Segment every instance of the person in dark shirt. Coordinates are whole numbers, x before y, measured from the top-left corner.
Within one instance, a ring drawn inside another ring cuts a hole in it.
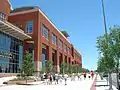
[[[0,73],[2,73],[2,69],[0,65]]]

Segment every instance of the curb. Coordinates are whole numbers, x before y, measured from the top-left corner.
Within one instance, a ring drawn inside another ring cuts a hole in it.
[[[90,89],[91,90],[96,90],[96,86],[95,88],[96,83],[97,75],[96,76]]]

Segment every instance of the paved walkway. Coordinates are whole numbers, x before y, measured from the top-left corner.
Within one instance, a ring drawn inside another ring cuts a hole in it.
[[[96,90],[108,90],[109,88],[109,86],[107,84],[107,80],[105,79],[101,80],[100,76],[98,75],[97,74],[96,85]],[[113,90],[117,90],[118,89],[114,86],[112,86],[113,88]]]
[[[4,86],[3,82],[5,82],[10,80],[16,78],[16,76],[13,76],[9,77],[4,77],[0,78],[0,86]]]
[[[83,78],[84,77],[80,77],[83,79],[78,81],[78,80],[73,81],[69,80],[68,81],[66,86],[64,85],[64,81],[58,85],[52,84],[54,85],[48,85],[40,84],[40,82],[37,82],[35,83],[39,85],[31,85],[27,86],[21,85],[11,85],[0,87],[0,90],[90,90],[91,87],[94,80],[89,80],[88,77],[85,81]]]

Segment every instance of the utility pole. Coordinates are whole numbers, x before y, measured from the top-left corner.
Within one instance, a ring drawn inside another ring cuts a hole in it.
[[[106,42],[107,40],[107,32],[106,19],[104,6],[104,1],[102,0],[102,9],[104,22],[104,29],[106,37]]]
[[[104,6],[104,2],[105,1],[101,0],[102,4],[102,9],[104,22],[104,27],[105,35],[106,39],[107,47],[109,46],[108,43],[108,36],[106,23],[106,19]],[[110,84],[109,90],[113,90],[112,85],[112,81],[111,72],[108,68],[109,76],[109,86]],[[109,52],[106,52],[106,56],[107,54]],[[108,83],[108,80],[107,81]]]

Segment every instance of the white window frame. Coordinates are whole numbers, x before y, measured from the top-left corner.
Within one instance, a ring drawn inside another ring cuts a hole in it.
[[[25,33],[30,34],[32,34],[33,33],[33,21],[27,21],[26,24],[26,28]],[[32,32],[30,32],[28,28],[30,28],[31,26],[27,26],[30,25],[32,25],[32,30]]]

